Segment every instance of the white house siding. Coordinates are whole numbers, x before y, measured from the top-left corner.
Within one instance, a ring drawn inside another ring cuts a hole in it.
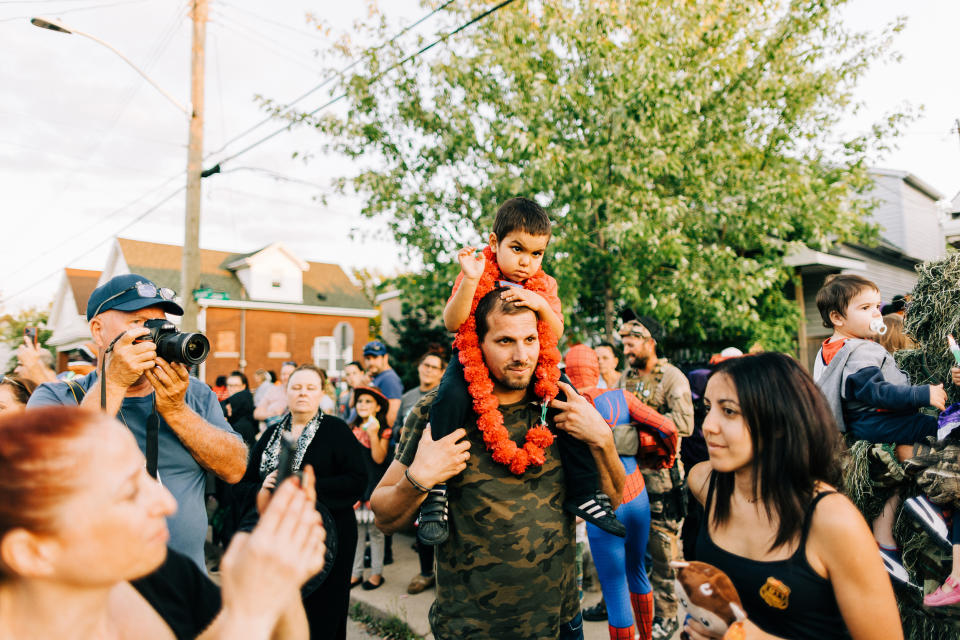
[[[904,182],[902,187],[903,201],[903,215],[905,219],[905,244],[900,245],[909,256],[926,261],[943,257],[945,253],[945,239],[940,226],[938,204],[928,196]]]
[[[868,266],[867,271],[849,271],[866,278],[877,284],[883,302],[890,302],[895,295],[910,293],[917,282],[917,273],[904,265],[894,265],[879,260],[868,253],[851,248],[847,248],[843,253],[864,261]]]
[[[898,247],[905,248],[906,236],[903,209],[903,191],[905,187],[903,179],[896,177],[874,174],[873,177],[875,184],[868,197],[877,200],[878,204],[870,217],[870,221],[880,225],[882,237]]]

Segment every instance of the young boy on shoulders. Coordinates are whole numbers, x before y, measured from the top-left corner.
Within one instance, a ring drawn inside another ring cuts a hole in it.
[[[833,329],[833,335],[822,344],[814,365],[814,379],[825,395],[842,432],[848,432],[856,439],[875,443],[912,444],[937,435],[937,418],[919,413],[919,409],[928,406],[943,410],[947,401],[943,385],[911,385],[906,374],[897,367],[892,355],[873,339],[882,331],[881,297],[876,285],[863,277],[851,274],[830,275],[817,295],[817,305],[825,327]],[[901,498],[896,494],[887,502],[882,513],[871,525],[888,572],[898,581],[910,582],[893,538],[894,517]]]
[[[443,313],[444,324],[448,330],[458,332],[458,343],[464,331],[475,331],[474,323],[468,322],[479,300],[490,291],[503,286],[502,299],[531,309],[552,335],[551,341],[554,345],[563,333],[562,311],[556,280],[543,272],[541,265],[551,234],[551,223],[545,211],[535,201],[517,196],[504,202],[497,211],[487,247],[482,253],[468,246],[457,253],[461,269]],[[625,536],[625,528],[615,517],[608,497],[599,490],[599,477],[595,462],[586,444],[561,431],[557,435],[558,451],[563,465],[567,492],[564,509],[615,535]],[[464,368],[458,351],[445,371],[430,410],[430,425],[433,439],[438,440],[475,420],[474,402],[464,377]],[[448,537],[445,486],[434,488],[421,506],[417,538],[422,544],[439,545]]]

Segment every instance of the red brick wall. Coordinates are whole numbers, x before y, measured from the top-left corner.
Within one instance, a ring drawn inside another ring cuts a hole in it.
[[[279,372],[282,363],[287,359],[302,363],[311,363],[314,338],[321,336],[332,336],[335,325],[345,321],[352,325],[354,333],[354,359],[360,359],[363,347],[368,341],[368,319],[342,316],[330,316],[259,310],[246,310],[244,355],[247,365],[242,370],[251,380],[254,372],[260,368]],[[239,368],[239,356],[216,357],[218,331],[234,331],[236,351],[241,352],[241,309],[207,308],[205,334],[211,342],[211,353],[206,362],[205,381],[211,385],[219,375],[226,375]],[[285,334],[289,357],[269,357],[271,333]]]

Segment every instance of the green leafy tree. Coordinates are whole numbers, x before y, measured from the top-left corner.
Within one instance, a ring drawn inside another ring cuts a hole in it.
[[[877,232],[863,221],[874,203],[862,196],[871,185],[866,166],[886,149],[905,116],[896,113],[861,135],[842,136],[837,123],[854,108],[852,90],[872,62],[887,55],[897,24],[874,36],[848,32],[839,19],[840,0],[702,0],[696,3],[659,0],[546,0],[508,4],[419,57],[404,60],[402,38],[366,52],[355,73],[342,79],[347,105],[336,113],[300,114],[289,118],[327,134],[326,149],[360,162],[363,169],[337,184],[364,197],[363,214],[383,220],[410,257],[426,266],[405,284],[406,299],[429,314],[438,314],[458,268],[452,259],[458,247],[487,237],[497,205],[515,194],[535,197],[556,221],[545,267],[559,282],[569,341],[613,332],[618,309],[626,305],[658,319],[675,345],[763,342],[767,348],[791,349],[799,317],[786,291],[791,275],[782,258],[793,247],[808,246],[822,251],[838,241],[872,242]],[[454,5],[450,24],[460,24],[492,4],[467,0]],[[382,19],[367,36],[385,42],[390,29]],[[355,54],[345,40],[336,50]]]

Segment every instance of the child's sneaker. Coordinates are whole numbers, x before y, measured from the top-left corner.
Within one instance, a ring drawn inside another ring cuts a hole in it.
[[[417,531],[417,540],[422,544],[432,546],[440,545],[447,540],[449,534],[448,521],[448,510],[445,484],[439,484],[430,490],[420,509]]]
[[[620,537],[626,537],[626,528],[616,517],[608,496],[602,492],[598,491],[590,494],[586,494],[567,499],[564,504],[564,509],[590,523],[607,532]]]
[[[908,513],[917,521],[936,543],[946,550],[952,550],[952,545],[950,541],[948,528],[940,509],[932,504],[929,500],[922,496],[916,496],[906,500],[904,506]]]
[[[948,576],[944,584],[952,587],[951,591],[944,591],[942,586],[937,588],[934,592],[924,597],[923,602],[926,607],[935,607],[948,606],[960,604],[960,584],[952,576]]]
[[[911,581],[908,573],[902,562],[898,549],[891,549],[883,547],[879,547],[879,551],[885,568],[892,579],[903,585],[919,589],[921,588]]]

